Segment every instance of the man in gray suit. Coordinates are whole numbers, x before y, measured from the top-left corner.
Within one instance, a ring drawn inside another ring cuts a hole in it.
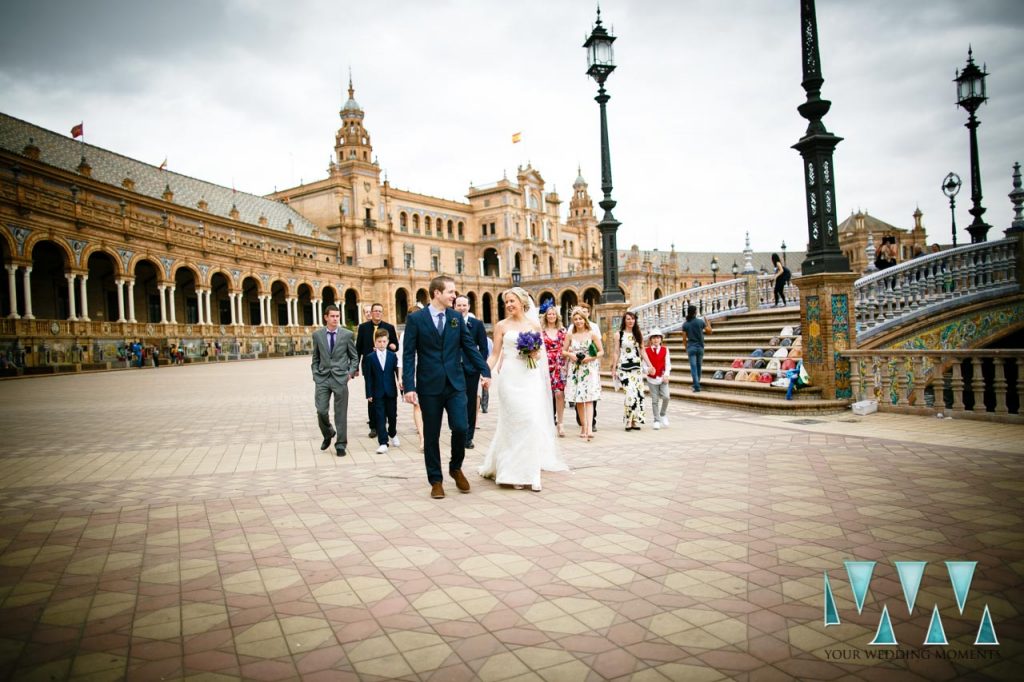
[[[340,327],[340,309],[332,304],[325,307],[324,314],[326,326],[313,332],[312,374],[315,385],[315,404],[319,427],[323,436],[321,450],[327,450],[336,434],[337,438],[335,443],[337,457],[346,456],[347,434],[348,383],[359,371],[359,360],[352,331]],[[333,393],[334,400],[334,412],[336,432],[331,425],[328,413],[330,398]]]

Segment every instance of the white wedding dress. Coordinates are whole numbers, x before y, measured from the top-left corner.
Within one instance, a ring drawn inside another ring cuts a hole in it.
[[[553,417],[552,397],[546,355],[542,346],[535,367],[531,369],[515,347],[519,332],[509,331],[504,334],[500,369],[493,381],[493,389],[498,399],[498,409],[496,431],[489,450],[478,470],[481,476],[494,479],[496,483],[531,487],[538,492],[541,488],[541,471],[567,471],[568,467],[560,455]]]

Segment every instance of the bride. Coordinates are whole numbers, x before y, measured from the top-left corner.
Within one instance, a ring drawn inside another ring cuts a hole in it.
[[[500,485],[512,485],[517,488],[531,487],[535,491],[541,491],[541,471],[567,471],[568,467],[559,454],[554,423],[547,358],[543,345],[535,355],[536,367],[531,368],[516,347],[519,332],[541,332],[537,308],[527,292],[518,286],[503,293],[506,317],[494,326],[494,347],[488,363],[495,375],[495,388],[499,403],[496,431],[489,450],[479,469],[480,476],[493,479]]]

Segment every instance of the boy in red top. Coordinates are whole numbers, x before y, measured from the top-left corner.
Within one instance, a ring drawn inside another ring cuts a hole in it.
[[[650,370],[646,378],[651,397],[652,410],[654,418],[653,429],[658,430],[669,425],[667,410],[669,399],[669,376],[671,369],[671,362],[668,348],[662,345],[663,337],[661,330],[653,327],[648,334],[648,346],[644,349]]]

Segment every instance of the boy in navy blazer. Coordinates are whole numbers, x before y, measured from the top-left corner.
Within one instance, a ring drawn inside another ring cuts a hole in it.
[[[396,446],[400,445],[396,427],[398,394],[401,387],[401,380],[398,373],[398,359],[396,353],[388,349],[389,330],[379,329],[374,333],[374,349],[364,356],[362,362],[362,372],[364,377],[366,397],[374,418],[372,426],[377,434],[379,446],[376,451],[379,455],[386,453],[391,445]]]

